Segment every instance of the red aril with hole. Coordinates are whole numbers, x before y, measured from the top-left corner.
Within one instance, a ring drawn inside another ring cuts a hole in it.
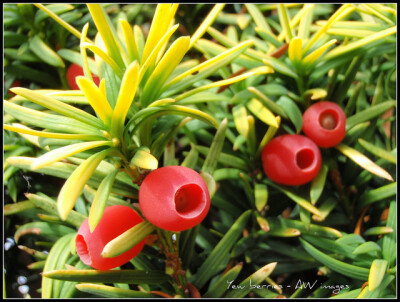
[[[113,205],[106,208],[100,221],[92,233],[91,233],[89,228],[88,219],[83,222],[79,229],[75,240],[77,253],[83,263],[99,270],[109,270],[120,266],[126,263],[140,253],[145,243],[145,238],[140,242],[124,253],[116,257],[104,258],[101,255],[102,251],[106,244],[131,228],[143,221],[142,217],[134,210],[129,207],[121,205]]]
[[[84,72],[82,67],[74,63],[70,65],[67,71],[67,80],[69,85],[72,90],[78,90],[80,89],[76,82],[76,77],[79,76],[84,76]],[[99,86],[100,82],[100,78],[92,73],[93,80],[96,85]]]
[[[202,177],[195,170],[181,166],[166,166],[155,170],[145,177],[140,187],[139,194],[139,202],[141,211],[148,221],[162,229],[170,231],[182,231],[193,227],[200,223],[206,216],[210,207],[210,195],[206,184]]]
[[[304,184],[312,180],[319,172],[321,164],[321,154],[319,148],[313,141],[306,137],[301,135],[286,134],[272,139],[264,148],[262,152],[262,158],[263,168],[268,178],[277,183],[291,186]]]
[[[303,114],[303,132],[319,146],[325,148],[332,147],[340,143],[346,135],[346,115],[340,106],[335,103],[328,101],[321,101],[310,106]]]

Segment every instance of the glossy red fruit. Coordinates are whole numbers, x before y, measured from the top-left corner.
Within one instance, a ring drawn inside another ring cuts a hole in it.
[[[272,139],[264,148],[262,152],[262,158],[263,168],[267,176],[274,182],[286,185],[302,185],[312,180],[319,172],[321,164],[321,154],[319,148],[313,141],[306,137],[301,135],[295,135],[287,134]]]
[[[346,115],[340,106],[335,103],[328,101],[322,101],[312,105],[303,113],[303,132],[319,146],[325,148],[334,146],[341,142],[345,136],[346,132]]]
[[[206,184],[200,174],[190,168],[179,166],[167,166],[155,170],[145,177],[140,187],[139,194],[139,202],[142,213],[148,221],[160,228],[171,231],[182,231],[188,229],[197,225],[204,219],[208,212],[210,207],[210,195]]]
[[[75,80],[77,76],[84,76],[84,72],[82,67],[74,63],[70,65],[67,71],[67,80],[69,85],[72,90],[78,90],[80,89]],[[99,86],[100,81],[99,77],[93,74],[92,73],[93,80],[96,85]]]
[[[126,263],[137,255],[142,249],[145,243],[145,239],[140,242],[129,250],[119,256],[108,258],[103,258],[101,255],[102,250],[106,244],[117,237],[124,232],[143,221],[139,214],[129,207],[121,205],[114,205],[106,208],[100,221],[92,233],[91,233],[89,228],[88,219],[83,222],[78,231],[76,238],[76,251],[83,263],[99,270],[107,270],[118,267]]]

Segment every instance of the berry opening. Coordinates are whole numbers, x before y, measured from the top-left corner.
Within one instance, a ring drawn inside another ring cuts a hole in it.
[[[338,123],[338,117],[336,112],[332,110],[325,110],[320,114],[319,121],[321,127],[327,130],[332,130],[336,128]]]
[[[90,252],[84,237],[82,235],[78,234],[76,238],[76,250],[80,258],[84,264],[89,265],[91,264],[91,259]]]
[[[299,168],[303,170],[309,168],[313,163],[315,158],[314,156],[314,152],[310,149],[303,149],[299,151],[298,151],[296,155],[296,163]]]
[[[205,204],[203,191],[201,187],[195,184],[188,184],[181,187],[176,191],[174,199],[176,211],[181,215],[185,217],[191,217],[195,215],[200,211],[201,211]]]

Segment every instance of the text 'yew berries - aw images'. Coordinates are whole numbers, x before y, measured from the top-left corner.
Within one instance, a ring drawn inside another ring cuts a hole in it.
[[[317,145],[311,140],[305,136],[299,135],[286,134],[277,137],[271,140],[263,149],[262,156],[263,169],[267,176],[274,182],[286,185],[302,185],[312,180],[319,172],[321,165],[321,154]]]
[[[346,133],[346,115],[340,106],[335,103],[328,101],[322,101],[312,105],[303,113],[303,132],[320,147],[333,147],[342,141]]]
[[[200,223],[208,213],[210,206],[210,195],[206,184],[200,174],[189,168],[181,166],[167,166],[155,170],[146,176],[140,187],[139,194],[139,202],[142,213],[149,222],[162,229],[170,231],[182,231],[193,227]]]
[[[129,229],[143,221],[139,214],[129,207],[121,205],[114,205],[106,208],[100,221],[92,233],[90,231],[88,222],[88,218],[83,222],[78,231],[76,238],[76,250],[82,262],[96,269],[103,270],[107,270],[118,267],[126,263],[140,253],[145,243],[145,239],[144,239],[127,251],[119,256],[107,258],[100,256],[106,244],[120,235]]]

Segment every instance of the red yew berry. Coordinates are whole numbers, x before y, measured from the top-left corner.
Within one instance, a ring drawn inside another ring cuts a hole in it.
[[[208,212],[210,207],[210,195],[206,184],[200,174],[189,168],[181,166],[166,166],[153,171],[145,177],[140,187],[139,194],[139,202],[142,213],[146,217],[148,221],[160,228],[171,231],[182,231],[191,228],[198,224],[204,219]]]
[[[328,101],[322,101],[312,105],[303,113],[303,132],[320,147],[325,147],[325,148],[334,146],[341,142],[345,136],[346,132],[346,115],[340,106],[335,103]]]
[[[296,135],[286,134],[272,139],[264,148],[262,152],[262,160],[265,173],[274,182],[286,185],[301,185],[310,181],[318,174],[321,164],[321,154],[319,148],[313,141],[306,137],[301,135]]]
[[[82,262],[96,269],[103,270],[108,270],[123,265],[136,256],[142,249],[145,243],[145,238],[140,242],[129,250],[119,256],[107,258],[103,258],[101,255],[103,249],[106,244],[120,235],[129,229],[143,221],[139,214],[129,207],[121,205],[114,205],[106,208],[100,221],[92,233],[91,233],[89,228],[88,219],[83,222],[78,231],[76,238],[76,250]]]
[[[71,89],[75,90],[79,90],[80,89],[75,80],[77,76],[84,76],[84,72],[82,67],[74,63],[70,65],[67,71],[67,80],[69,85]],[[99,86],[100,81],[99,77],[93,74],[92,73],[93,80],[96,85]]]

